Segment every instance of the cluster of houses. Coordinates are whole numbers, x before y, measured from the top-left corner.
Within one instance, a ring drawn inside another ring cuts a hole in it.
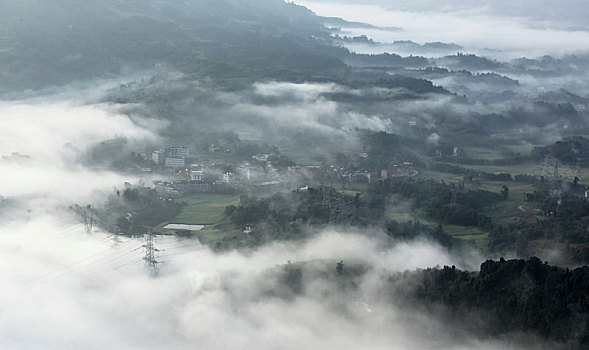
[[[235,168],[235,172],[219,172],[215,165],[195,164],[188,164],[189,154],[188,148],[183,146],[176,146],[156,150],[152,154],[152,162],[174,174],[177,179],[172,181],[154,181],[154,189],[163,198],[177,198],[197,193],[215,192],[218,188],[241,190],[250,187],[272,187],[284,185],[284,181],[282,176],[269,160],[270,156],[266,154],[254,154],[250,162],[245,162]],[[288,167],[288,173],[300,173],[318,180],[354,183],[369,183],[373,181],[401,177],[409,177],[418,175],[412,163],[405,162],[394,164],[385,169],[375,172],[332,166],[296,166]],[[364,158],[368,157],[368,153],[361,153],[359,157]]]
[[[211,181],[205,181],[205,173],[203,167],[198,164],[193,164],[177,173],[185,178],[172,181],[154,181],[155,190],[161,197],[170,198],[178,198],[190,194],[211,192],[213,188]]]
[[[379,172],[371,172],[367,170],[350,170],[345,168],[332,165],[328,167],[324,166],[312,166],[306,167],[306,170],[310,172],[314,178],[321,180],[356,183],[369,183],[376,180],[382,180],[400,177],[411,177],[417,175],[418,173],[413,164],[408,162],[405,162],[391,165],[388,169],[383,169]]]
[[[160,166],[170,169],[182,168],[186,166],[186,160],[189,155],[189,148],[182,146],[177,147],[170,147],[165,149],[161,149],[157,150],[152,153],[152,162]]]
[[[238,185],[238,187],[245,186],[264,187],[281,185],[284,181],[276,168],[272,167],[272,165],[268,160],[268,155],[255,155],[251,157],[255,159],[257,164],[252,164],[247,162],[237,166],[237,172],[235,175],[235,181],[229,183]]]
[[[154,182],[155,188],[156,193],[162,197],[171,198],[178,198],[190,194],[211,192],[212,188],[211,184],[207,182],[196,182],[181,180],[177,181],[158,181]]]
[[[228,153],[230,150],[228,141],[222,138],[218,138],[217,143],[211,143],[209,146],[209,151],[214,153],[215,152],[224,152]]]
[[[283,182],[279,175],[277,170],[273,168],[268,160],[269,154],[257,154],[252,156],[255,164],[245,163],[237,167],[236,173],[230,172],[219,173],[214,171],[205,176],[205,164],[187,164],[189,153],[188,148],[181,146],[158,149],[152,153],[152,162],[175,174],[179,179],[171,181],[154,181],[154,190],[163,198],[178,198],[188,195],[198,193],[215,192],[219,185],[224,185],[234,189],[239,189],[246,186],[270,186],[282,184]]]

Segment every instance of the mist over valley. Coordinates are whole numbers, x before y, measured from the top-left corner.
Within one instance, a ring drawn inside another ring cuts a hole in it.
[[[0,347],[8,349],[249,349],[585,349],[589,341],[589,114],[589,32],[583,1],[446,1],[323,0],[286,2],[281,0],[87,1],[0,0],[0,249],[7,262],[1,267],[6,285],[0,292]]]

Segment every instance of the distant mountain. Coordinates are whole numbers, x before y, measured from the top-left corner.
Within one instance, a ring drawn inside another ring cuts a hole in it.
[[[460,53],[450,56],[446,56],[435,60],[433,64],[440,67],[444,67],[456,70],[467,70],[471,71],[492,70],[499,69],[505,66],[504,64],[490,59],[472,54],[465,54]]]
[[[361,45],[365,45],[374,47],[383,48],[388,52],[403,53],[409,53],[419,55],[421,54],[429,56],[434,55],[446,55],[450,53],[454,53],[464,49],[462,46],[453,43],[433,42],[428,42],[421,44],[408,40],[401,40],[390,43],[384,43],[375,41],[365,35],[355,36],[351,37],[335,34],[334,39],[335,37],[336,42],[341,42],[342,44]],[[354,51],[354,46],[350,46],[350,50]]]
[[[351,28],[376,29],[390,31],[401,31],[403,28],[395,27],[381,27],[373,25],[367,23],[357,22],[353,22],[345,20],[340,18],[334,17],[322,17],[322,21],[326,26],[339,28],[344,27]]]
[[[538,98],[544,101],[553,103],[566,104],[570,104],[576,107],[584,110],[589,107],[589,99],[576,95],[565,89],[560,89],[556,91],[551,91],[541,94]]]
[[[0,3],[0,10],[3,19],[0,23],[0,91],[34,89],[118,73],[126,68],[137,69],[151,68],[155,65],[169,65],[186,73],[217,78],[245,78],[263,75],[272,77],[307,76],[319,75],[344,66],[337,58],[346,51],[321,43],[330,36],[321,23],[321,19],[306,8],[278,0],[189,0],[185,1],[123,0],[90,1],[58,0],[49,2],[42,0],[5,0]]]

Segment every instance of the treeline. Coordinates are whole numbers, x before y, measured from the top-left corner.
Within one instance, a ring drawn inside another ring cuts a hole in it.
[[[159,196],[155,191],[144,187],[128,187],[123,190],[118,190],[109,196],[105,204],[99,207],[81,207],[77,205],[73,205],[71,209],[82,216],[85,209],[87,214],[92,217],[96,224],[104,229],[109,231],[131,236],[143,235],[146,231],[148,227],[152,227],[163,222],[167,222],[177,216],[183,208],[184,204],[180,202],[162,199]]]
[[[385,205],[392,194],[396,194],[411,200],[414,208],[422,209],[428,217],[440,223],[468,226],[475,226],[487,229],[492,227],[492,220],[482,212],[484,208],[495,204],[504,198],[501,194],[483,190],[473,191],[463,189],[461,185],[443,183],[432,180],[416,180],[409,179],[401,181],[388,180],[374,184],[370,187],[370,195],[379,199],[380,205]]]
[[[408,67],[419,68],[428,66],[430,63],[428,59],[424,57],[416,56],[403,57],[396,54],[382,53],[384,54],[351,54],[343,61],[346,63],[353,66],[368,67]]]
[[[452,238],[444,232],[442,226],[432,228],[417,221],[399,222],[383,218],[386,204],[382,202],[385,198],[377,198],[366,195],[349,195],[338,191],[331,187],[323,186],[317,188],[310,188],[306,191],[296,191],[278,194],[265,198],[259,198],[243,195],[238,206],[228,206],[225,210],[223,222],[219,226],[231,225],[232,229],[236,234],[227,240],[236,240],[230,244],[245,245],[257,245],[274,240],[286,240],[299,239],[309,236],[314,230],[323,228],[328,225],[362,227],[381,227],[387,235],[398,240],[410,240],[420,237],[432,239],[447,247],[452,246]],[[248,227],[252,230],[246,236],[242,232]]]
[[[360,195],[352,196],[340,192],[331,187],[324,186],[317,189],[310,188],[306,191],[295,191],[287,193],[280,193],[264,198],[260,198],[245,195],[241,196],[239,205],[226,207],[222,226],[229,224],[233,227],[233,231],[242,232],[247,227],[251,227],[251,233],[245,236],[241,234],[238,235],[248,240],[237,244],[257,245],[276,240],[287,240],[304,238],[315,228],[320,228],[330,224],[343,225],[364,226],[382,214],[369,209],[365,202],[360,199]]]
[[[536,176],[525,174],[518,174],[514,176],[509,173],[490,173],[463,167],[457,165],[442,163],[435,163],[429,168],[434,171],[459,175],[463,175],[466,180],[472,180],[473,178],[477,178],[490,181],[503,182],[513,182],[511,181],[534,184],[540,181]]]
[[[391,164],[402,162],[412,162],[415,166],[424,167],[427,165],[425,161],[425,156],[434,156],[437,150],[447,154],[451,154],[454,146],[450,144],[442,142],[436,145],[431,145],[426,142],[427,138],[432,133],[423,131],[419,134],[416,130],[412,132],[417,133],[414,137],[404,136],[382,132],[375,132],[362,130],[358,136],[369,156],[360,160],[358,165],[362,168],[372,171],[379,171],[382,169],[388,169]]]
[[[444,231],[442,225],[439,225],[435,228],[417,221],[399,222],[395,220],[388,220],[385,225],[385,231],[387,235],[396,239],[407,241],[416,239],[421,237],[435,240],[442,245],[446,247],[451,247],[453,243],[453,238]]]
[[[303,238],[330,224],[360,227],[379,227],[391,237],[400,240],[410,240],[421,237],[434,240],[447,247],[452,247],[454,239],[446,233],[441,225],[475,226],[489,233],[487,250],[497,255],[507,251],[514,251],[523,256],[534,255],[534,241],[543,240],[551,244],[562,245],[570,261],[578,263],[589,263],[589,205],[579,193],[583,186],[571,184],[571,191],[554,197],[549,190],[539,185],[538,190],[527,194],[525,200],[537,202],[546,219],[531,223],[520,221],[505,225],[496,225],[486,213],[487,208],[494,206],[506,197],[508,193],[464,189],[460,184],[448,184],[431,180],[398,179],[372,183],[365,193],[353,195],[346,194],[327,186],[288,193],[278,194],[265,198],[242,196],[240,205],[226,207],[224,220],[220,225],[233,231],[242,245],[258,245],[273,240],[286,240]],[[398,222],[385,217],[386,208],[390,204],[392,196],[401,197],[411,202],[412,209],[422,211],[429,219],[438,223],[438,228],[416,222]],[[249,236],[241,234],[248,225],[253,230]]]
[[[441,303],[449,308],[453,320],[475,332],[486,335],[497,335],[520,331],[535,334],[549,340],[567,343],[579,349],[586,349],[589,345],[589,270],[587,266],[572,270],[555,267],[542,262],[537,258],[533,257],[528,260],[505,260],[495,261],[489,260],[482,264],[479,274],[460,270],[453,267],[431,268],[390,278],[392,284],[398,285],[398,280],[412,278],[415,287],[402,290],[402,298],[395,300],[399,303],[406,304],[407,300],[431,306]]]
[[[577,165],[585,167],[589,166],[589,139],[579,136],[575,137],[565,138],[564,140],[555,142],[554,144],[542,147],[537,147],[532,150],[531,154],[533,158],[538,161],[544,160],[545,156],[551,156],[566,164]]]
[[[507,225],[494,227],[489,234],[489,251],[494,252],[501,252],[515,249],[520,255],[530,255],[532,248],[529,242],[540,240],[549,240],[564,246],[565,251],[570,259],[577,263],[589,263],[589,209],[589,205],[582,196],[571,194],[565,194],[559,197],[550,196],[546,191],[535,191],[533,195],[540,201],[542,210],[546,218],[533,223],[525,223],[521,222]]]
[[[527,155],[522,155],[512,154],[510,155],[506,155],[505,158],[491,159],[483,159],[471,158],[467,156],[458,157],[450,156],[444,156],[441,160],[448,163],[454,163],[466,165],[488,165],[503,166],[514,165],[528,162],[534,159]]]

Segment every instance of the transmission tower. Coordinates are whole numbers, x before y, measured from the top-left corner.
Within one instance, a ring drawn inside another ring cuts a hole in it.
[[[323,203],[326,205],[329,211],[329,215],[328,224],[333,224],[331,223],[339,224],[343,222],[345,218],[349,211],[347,208],[347,204],[343,196],[339,194],[335,188],[328,186],[322,186]]]
[[[559,164],[557,159],[554,163],[553,178],[552,177],[553,186],[559,185],[558,184],[560,180],[559,175]]]
[[[451,207],[455,207],[456,205],[457,199],[457,195],[455,190],[453,189],[451,193],[451,200],[450,205]]]
[[[331,192],[331,187],[329,187],[325,185],[321,185],[322,193],[322,200],[324,205],[326,205],[329,211],[329,215],[328,224],[330,224],[334,221],[335,215],[335,211],[333,207]]]
[[[155,247],[154,240],[154,235],[151,229],[152,228],[148,228],[147,233],[145,236],[145,243],[143,247],[145,251],[144,259],[146,268],[149,270],[152,275],[157,275],[159,270],[159,266],[157,266],[161,263],[156,260],[156,253],[161,251]]]
[[[557,188],[560,182],[559,169],[559,160],[549,155],[546,155],[544,161],[542,165],[542,175],[546,181],[550,183],[553,188]]]
[[[91,233],[93,229],[93,226],[95,222],[94,217],[94,213],[90,204],[89,204],[83,209],[82,214],[84,221],[84,226],[87,233]]]

